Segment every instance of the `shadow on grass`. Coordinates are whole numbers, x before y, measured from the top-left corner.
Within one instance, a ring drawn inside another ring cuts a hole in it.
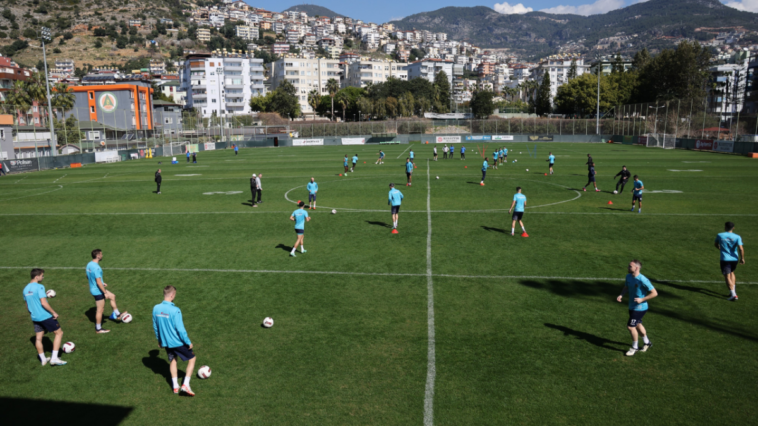
[[[96,324],[96,311],[97,311],[96,307],[91,307],[84,313],[86,317],[90,320],[91,323]],[[103,323],[104,321],[106,316],[107,315],[103,314]]]
[[[170,369],[170,365],[167,360],[160,357],[160,350],[156,349],[149,351],[148,356],[143,358],[142,362],[144,366],[152,370],[153,373],[157,375],[162,375],[165,379],[167,384],[173,389],[173,384]],[[182,371],[178,369],[178,377],[182,377],[186,374]]]
[[[600,207],[598,208],[601,209],[602,209],[614,211],[630,211],[629,209],[621,208],[602,207]]]
[[[251,207],[253,206],[253,203],[251,202],[244,202],[240,204],[243,205]]]
[[[45,352],[52,352],[53,348],[53,342],[46,336],[44,336],[42,340],[43,347]],[[36,351],[36,336],[32,336],[29,340],[33,347],[34,346]]]
[[[392,227],[390,225],[384,222],[376,221],[366,221],[367,224],[383,227],[388,228]]]
[[[607,297],[609,301],[613,301],[623,286],[621,283],[613,283],[601,281],[594,281],[584,282],[577,280],[565,280],[550,279],[546,280],[519,280],[519,283],[525,286],[540,290],[545,290],[559,296],[569,297],[584,296],[599,296],[605,298]]]
[[[473,184],[478,185],[481,183],[477,182],[468,181],[467,183],[469,184]]]
[[[627,346],[627,344],[606,339],[592,334],[571,329],[567,327],[548,323],[544,323],[545,326],[563,332],[565,336],[573,336],[578,339],[587,341],[587,342],[599,347],[614,351],[625,352],[625,349],[622,349],[610,346],[606,346],[607,344]]]
[[[280,248],[285,251],[289,253],[292,249],[292,246],[287,246],[283,244],[279,244],[274,248]]]
[[[666,281],[653,279],[648,277],[651,281],[655,283],[664,285],[680,290],[692,292],[702,294],[707,296],[714,297],[721,299],[727,299],[728,297],[726,294],[728,290],[724,290],[724,294],[721,294],[712,290],[708,289],[701,288],[689,286],[677,283],[673,283]]]
[[[133,408],[121,406],[80,403],[34,399],[0,397],[0,410],[2,411],[4,424],[13,425],[30,424],[64,424],[75,425],[96,424],[102,426],[118,425],[128,417]]]
[[[503,229],[498,228],[494,228],[486,226],[481,226],[481,228],[487,231],[503,233],[503,234],[507,234],[507,231]]]

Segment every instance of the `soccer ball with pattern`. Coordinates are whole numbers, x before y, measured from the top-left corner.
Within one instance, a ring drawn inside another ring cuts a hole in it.
[[[130,323],[133,319],[132,315],[128,313],[125,312],[122,316],[121,318],[121,322],[124,323]]]
[[[54,290],[50,289],[51,290],[47,290],[46,295],[48,298],[52,298],[56,297],[57,293]]]
[[[334,208],[331,212],[332,214],[336,214],[337,212],[336,208],[335,210]]]
[[[271,328],[274,324],[274,320],[270,317],[266,317],[263,321],[263,323],[262,323],[265,328]]]
[[[63,352],[69,354],[74,352],[75,350],[75,344],[72,342],[67,342],[63,344],[62,347]]]
[[[198,370],[197,375],[200,379],[206,379],[210,377],[211,375],[211,369],[209,366],[205,365],[201,366]]]
[[[618,192],[619,191],[615,190],[614,189],[613,194],[618,194]]]

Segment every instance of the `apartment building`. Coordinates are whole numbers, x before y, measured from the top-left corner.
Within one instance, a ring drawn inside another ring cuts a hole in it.
[[[452,86],[453,76],[453,61],[446,61],[439,59],[427,59],[421,60],[412,63],[407,66],[408,79],[420,78],[424,78],[433,83],[436,75],[441,71],[445,72],[450,83]]]
[[[290,44],[297,44],[299,43],[300,35],[299,31],[295,30],[287,30],[286,33],[285,40]]]
[[[257,27],[243,26],[235,26],[235,32],[236,36],[249,41],[253,40],[257,40],[259,35],[259,31]]]
[[[210,41],[211,36],[210,35],[210,29],[206,28],[198,28],[197,31],[197,40],[201,42],[206,42]]]
[[[289,52],[290,48],[290,44],[286,43],[274,43],[271,48],[272,53],[277,54],[275,55],[280,56]]]
[[[561,55],[552,55],[541,60],[539,66],[533,70],[533,76],[536,81],[540,82],[544,79],[544,75],[547,71],[550,75],[551,89],[551,101],[556,97],[558,88],[567,82],[570,69],[571,69],[574,63],[576,66],[576,76],[579,76],[589,71],[589,64],[585,64],[584,58],[579,55],[573,54],[565,54]]]
[[[69,74],[73,74],[75,70],[75,63],[73,59],[55,59],[55,67],[60,73]]]
[[[296,58],[281,58],[272,64],[272,90],[274,90],[286,80],[292,84],[297,89],[297,93],[302,113],[313,113],[313,110],[307,101],[307,96],[310,91],[315,89],[322,95],[327,95],[326,83],[330,79],[335,79],[338,83],[341,78],[340,61],[334,59],[316,58],[312,59]]]
[[[251,57],[245,54],[231,54],[225,55],[218,52],[210,54],[193,54],[186,57],[181,73],[181,90],[186,91],[186,107],[195,108],[205,117],[210,117],[214,112],[218,115],[248,114],[251,112],[249,102],[252,97],[265,95],[263,60]]]
[[[402,80],[408,80],[408,73],[406,68],[408,64],[391,61],[377,61],[364,58],[349,64],[348,68],[347,77],[343,86],[359,87],[364,88],[368,83],[375,84],[385,82],[388,78],[393,77]]]

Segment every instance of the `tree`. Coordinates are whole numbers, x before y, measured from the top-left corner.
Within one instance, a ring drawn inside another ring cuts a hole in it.
[[[271,112],[277,112],[283,117],[287,116],[293,118],[297,117],[301,114],[299,100],[297,96],[297,90],[289,81],[285,80],[274,90],[267,109]]]
[[[357,100],[357,104],[356,106],[362,115],[367,118],[371,118],[373,111],[373,104],[370,98],[362,97]]]
[[[635,97],[635,102],[642,102],[663,101],[677,99],[701,99],[705,97],[706,84],[709,74],[708,69],[711,65],[710,61],[711,55],[709,50],[696,42],[683,41],[675,50],[666,49],[646,64],[640,71],[640,85]]]
[[[98,39],[97,39],[94,44],[94,47],[99,49],[100,48],[102,47],[102,42]]]
[[[317,89],[313,89],[308,93],[307,97],[307,101],[308,103],[311,107],[313,111],[315,116],[317,106],[319,105],[321,98],[319,94]]]
[[[639,71],[645,68],[651,59],[649,53],[645,47],[640,51],[636,52],[633,58],[632,65],[632,69]]]
[[[386,98],[385,103],[385,107],[386,115],[392,118],[396,117],[398,112],[398,101],[395,97],[391,97],[391,96]]]
[[[75,104],[76,99],[72,87],[71,89],[67,83],[57,83],[53,88],[53,92],[51,102],[52,107],[57,111],[60,111],[64,117],[65,113],[73,109]]]
[[[559,113],[571,115],[578,114],[587,115],[595,113],[597,105],[597,76],[589,73],[586,73],[578,77],[559,87],[555,100],[556,109]],[[614,96],[610,87],[610,77],[606,76],[601,76],[601,91],[600,108],[604,111],[609,109],[613,104],[611,98]]]
[[[447,113],[449,110],[449,106],[451,102],[451,92],[450,83],[446,74],[443,70],[435,75],[434,86],[436,90],[434,102],[434,107],[437,112],[442,113]]]
[[[494,92],[483,90],[479,90],[474,92],[470,102],[470,106],[475,117],[483,119],[488,118],[494,111],[494,105],[492,100],[494,96]]]
[[[81,142],[82,134],[79,128],[77,119],[72,115],[62,121],[54,117],[54,123],[57,141],[61,144],[75,144]]]
[[[334,98],[336,94],[339,90],[339,84],[334,78],[330,78],[326,84],[326,88],[331,98],[331,118],[334,122]]]
[[[345,116],[347,107],[350,101],[349,97],[348,96],[345,91],[341,91],[337,93],[336,98],[337,102],[340,107],[342,111],[343,118],[343,122],[345,122],[346,118]]]
[[[551,98],[551,84],[550,79],[549,72],[545,71],[542,82],[539,87],[537,93],[535,101],[536,114],[543,116],[551,113],[552,109]]]
[[[27,91],[24,82],[17,79],[13,84],[8,92],[6,92],[5,101],[5,105],[9,105],[11,110],[15,112],[15,116],[20,114],[25,115],[28,111],[32,104],[32,100]]]
[[[620,54],[617,53],[617,54],[612,65],[612,68],[611,73],[615,74],[616,73],[623,73],[624,71],[624,66],[623,61]]]
[[[567,78],[569,81],[577,77],[577,62],[575,58],[571,60],[571,63],[570,68],[567,75]]]
[[[269,112],[269,106],[274,92],[269,92],[264,96],[259,96],[251,97],[250,102],[251,111],[256,112]]]
[[[38,105],[46,105],[47,101],[47,89],[44,71],[35,73],[23,84],[32,101],[36,101]],[[47,115],[47,108],[42,108],[45,112]]]

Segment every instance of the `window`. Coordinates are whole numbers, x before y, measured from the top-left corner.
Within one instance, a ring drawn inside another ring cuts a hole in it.
[[[95,108],[94,106],[90,106],[90,113],[95,113]]]
[[[136,125],[136,120],[134,116],[132,116],[131,123],[133,126]]]
[[[89,99],[92,100],[94,99],[94,93],[92,92],[88,92],[89,96]]]
[[[165,124],[172,124],[173,121],[172,118],[167,118],[169,117],[165,118]]]
[[[0,139],[4,139],[5,137],[4,129],[0,129]]]
[[[212,99],[212,103],[216,103],[216,99]]]

